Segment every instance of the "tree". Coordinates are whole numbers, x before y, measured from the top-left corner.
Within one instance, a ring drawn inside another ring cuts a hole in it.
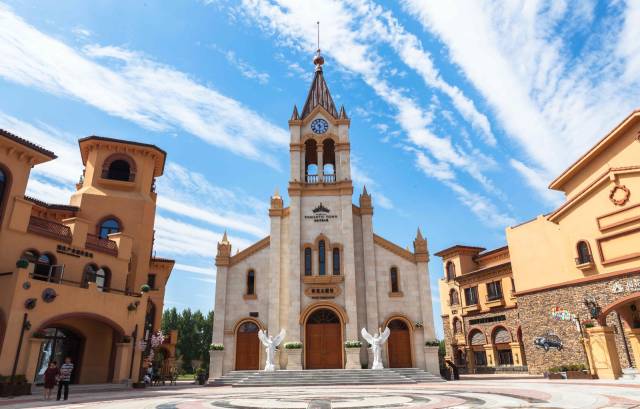
[[[193,360],[203,361],[203,366],[208,367],[209,357],[209,347],[211,343],[213,320],[213,311],[208,312],[206,318],[200,310],[193,312],[189,308],[182,310],[179,314],[175,307],[164,311],[162,322],[162,329],[166,333],[174,329],[178,330],[177,354],[182,357],[182,367],[185,371],[190,373],[197,368],[192,368],[191,363]]]

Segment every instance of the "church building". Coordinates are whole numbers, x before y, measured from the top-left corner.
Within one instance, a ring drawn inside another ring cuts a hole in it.
[[[218,246],[216,261],[217,277],[210,372],[212,379],[234,370],[263,369],[265,357],[256,332],[261,329],[275,335],[285,328],[287,336],[276,357],[276,365],[281,369],[366,368],[371,366],[372,358],[360,333],[362,327],[373,333],[388,326],[392,332],[383,348],[384,367],[421,368],[435,374],[439,374],[437,348],[432,346],[435,339],[429,278],[427,241],[418,230],[411,250],[403,248],[374,233],[372,197],[365,188],[359,197],[359,205],[354,205],[350,158],[350,121],[344,108],[336,108],[323,74],[323,59],[319,51],[314,59],[315,74],[301,113],[295,106],[290,121],[290,177],[288,189],[290,203],[285,208],[283,200],[277,193],[272,197],[269,211],[270,235],[234,255],[226,234]]]

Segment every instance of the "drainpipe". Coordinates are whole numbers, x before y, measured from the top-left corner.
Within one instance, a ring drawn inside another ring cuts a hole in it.
[[[24,336],[24,332],[27,330],[30,325],[27,319],[28,317],[28,313],[24,313],[19,340],[16,352],[14,363],[12,370],[10,379],[10,383],[13,383],[16,374],[18,362],[21,351]]]
[[[616,315],[622,338],[624,347],[625,348],[625,352],[629,366],[627,367],[633,367],[630,353],[626,337],[622,323],[620,315],[618,311],[616,311]],[[637,367],[637,362],[636,365]]]
[[[136,324],[135,328],[132,334],[133,347],[132,350],[130,366],[129,379],[132,379],[132,373],[136,348],[137,335],[138,329],[138,324]]]

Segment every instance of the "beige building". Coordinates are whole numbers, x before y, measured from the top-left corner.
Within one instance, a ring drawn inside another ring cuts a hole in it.
[[[264,328],[274,335],[282,329],[286,330],[286,341],[302,343],[302,349],[286,349],[276,358],[280,367],[290,369],[337,368],[360,368],[370,364],[365,342],[361,348],[345,348],[345,341],[360,340],[360,328],[373,332],[388,325],[392,332],[383,354],[385,366],[426,368],[434,374],[438,373],[437,347],[425,347],[425,342],[435,340],[427,263],[428,259],[427,243],[418,230],[412,252],[374,234],[372,198],[365,190],[359,197],[359,205],[354,205],[350,160],[350,121],[343,108],[336,109],[323,75],[321,55],[314,59],[316,71],[304,106],[300,114],[295,106],[289,123],[290,135],[290,157],[289,206],[285,207],[282,198],[276,193],[271,199],[270,215],[271,234],[235,255],[226,236],[218,246],[213,342],[225,345],[223,351],[211,351],[211,376],[215,378],[234,369],[257,369],[264,365],[263,348],[259,345],[257,331]]]
[[[534,373],[540,373],[553,366],[575,363],[589,364],[593,373],[602,378],[620,377],[622,368],[640,366],[640,111],[634,111],[592,148],[551,183],[550,188],[565,193],[565,202],[552,212],[506,230],[529,370]],[[543,347],[546,338],[561,346]]]
[[[31,167],[56,159],[53,153],[8,132],[0,131],[0,374],[7,376],[12,374],[25,375],[29,382],[41,382],[44,369],[50,359],[61,363],[65,356],[71,356],[76,366],[71,382],[80,383],[118,382],[129,379],[137,380],[142,362],[140,340],[147,340],[152,331],[159,328],[163,307],[164,289],[174,264],[173,260],[151,258],[156,204],[155,179],[163,174],[166,153],[155,146],[94,136],[81,139],[78,143],[85,171],[67,205],[48,204],[25,195]],[[174,354],[176,335],[172,333],[164,352],[168,359]]]
[[[439,284],[446,351],[445,359],[455,364],[462,373],[522,372],[527,370],[522,338],[522,334],[515,293],[508,246],[488,251],[480,247],[456,245],[435,254],[443,259],[444,275]]]
[[[530,373],[539,374],[560,366],[582,364],[595,376],[607,379],[618,378],[624,373],[635,377],[640,360],[640,195],[640,111],[634,111],[592,148],[551,183],[549,188],[565,192],[565,203],[550,213],[506,229],[507,247],[482,253],[483,248],[456,246],[437,253],[444,261],[445,277],[440,283],[440,289],[448,359],[466,369],[478,370],[477,357],[482,359],[482,348],[486,354],[486,365],[500,364],[496,328],[504,328],[509,334],[513,366],[526,365]],[[488,294],[498,279],[502,288],[502,296],[493,301]],[[504,315],[505,319],[498,323],[477,327],[477,318],[492,319]],[[478,289],[471,299],[465,295],[474,287]],[[502,350],[507,350],[506,333]]]

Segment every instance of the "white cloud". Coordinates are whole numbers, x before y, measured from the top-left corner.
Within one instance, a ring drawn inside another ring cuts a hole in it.
[[[578,8],[564,2],[519,4],[473,1],[426,2],[417,0],[404,0],[405,8],[446,45],[451,61],[458,66],[494,110],[499,123],[523,148],[531,164],[540,171],[527,173],[522,166],[515,166],[531,186],[536,186],[541,196],[548,200],[555,200],[545,191],[551,175],[556,175],[599,139],[637,105],[637,88],[640,83],[638,68],[637,2],[629,1],[624,29],[619,39],[620,16],[614,15],[607,20],[600,31],[593,29],[593,2],[585,2]],[[585,47],[573,50],[570,43],[578,34],[586,38]]]
[[[362,189],[365,185],[369,193],[372,195],[372,199],[374,203],[385,209],[393,209],[393,204],[391,200],[379,190],[378,183],[369,176],[360,166],[360,158],[351,153],[351,175],[354,183]]]
[[[289,136],[285,130],[275,125],[239,102],[197,82],[185,74],[135,52],[118,47],[94,45],[85,47],[81,52],[39,31],[14,14],[8,6],[0,5],[0,70],[0,76],[8,80],[55,94],[75,98],[108,113],[134,122],[143,127],[156,131],[181,130],[194,135],[211,144],[274,167],[279,167],[273,153],[287,144]]]
[[[210,268],[201,267],[184,264],[178,263],[174,264],[174,270],[184,271],[198,274],[215,278],[216,274],[216,269],[212,261],[212,264]]]
[[[426,149],[437,162],[437,167],[443,167],[442,162],[467,173],[474,178],[486,189],[491,190],[493,185],[483,174],[478,161],[453,144],[449,138],[436,136],[429,128],[432,121],[432,113],[426,111],[402,90],[393,87],[381,76],[380,67],[385,66],[382,58],[370,45],[369,38],[366,34],[366,27],[361,26],[354,11],[335,1],[325,1],[317,3],[289,1],[285,0],[273,2],[266,0],[245,0],[238,10],[244,13],[264,30],[274,34],[276,38],[284,44],[294,48],[301,47],[310,52],[315,48],[315,23],[318,19],[323,22],[322,48],[329,51],[331,56],[347,71],[358,74],[385,102],[397,110],[395,121],[406,133],[410,141],[416,148]],[[459,198],[469,207],[470,202],[457,192]],[[365,30],[365,37],[360,36]]]

